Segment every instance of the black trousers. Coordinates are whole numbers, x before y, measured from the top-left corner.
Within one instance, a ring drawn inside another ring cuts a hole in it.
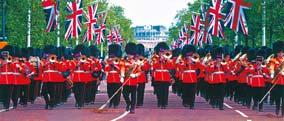
[[[54,107],[56,103],[56,94],[55,83],[49,82],[45,82],[44,84],[43,82],[42,93],[42,94],[46,103],[46,105],[51,106],[49,107]]]
[[[63,85],[63,89],[62,100],[63,104],[65,102],[67,102],[68,98],[71,94],[72,93],[71,89],[68,85],[66,81],[65,81]]]
[[[86,96],[85,101],[87,103],[95,102],[95,99],[98,86],[97,85],[97,81],[93,81],[86,84],[86,87],[85,98]]]
[[[4,93],[2,92],[4,92],[3,87],[5,85],[0,84],[0,103],[3,103],[3,97]]]
[[[275,96],[276,108],[276,112],[279,112],[281,107],[282,116],[284,116],[284,85],[276,85],[273,90],[274,90]]]
[[[259,102],[264,95],[265,91],[265,87],[252,87],[251,90],[252,93],[251,93],[253,100],[253,106],[255,109],[258,105],[259,109],[261,109],[263,108],[263,102],[259,104]]]
[[[42,84],[40,80],[33,80],[32,78],[31,83],[29,89],[30,89],[29,92],[29,101],[31,101],[33,103],[38,96],[40,96],[41,84]]]
[[[30,92],[29,93],[30,89],[30,85],[22,85],[20,91],[20,104],[21,104],[25,106],[26,106],[28,101]]]
[[[135,109],[136,101],[136,97],[137,87],[135,86],[124,86],[123,89],[123,96],[127,105],[127,107],[130,106],[130,110],[134,110]],[[131,99],[129,97],[130,95]]]
[[[107,89],[108,97],[111,98],[114,94],[121,86],[121,84],[119,83],[108,83],[107,85]],[[121,90],[114,96],[115,97],[111,99],[110,102],[110,106],[112,106],[112,105],[116,107],[120,104]]]
[[[214,106],[212,107],[219,107],[219,109],[222,109],[223,107],[224,98],[225,94],[225,84],[219,83],[221,84],[212,84],[211,87],[211,95],[210,104]]]
[[[76,103],[78,106],[79,107],[83,107],[84,105],[85,91],[85,83],[81,82],[76,82],[78,83],[74,83],[73,90],[76,102]]]
[[[156,82],[156,87],[157,95],[156,93],[158,102],[158,107],[166,107],[168,105],[168,101],[169,89],[170,83],[168,82]]]
[[[17,107],[18,104],[21,91],[22,85],[13,85],[13,89],[12,96],[13,107]]]
[[[183,84],[183,88],[182,91],[183,89],[182,97],[184,107],[185,105],[189,105],[190,107],[194,107],[195,100],[196,88],[196,83],[189,84],[185,83]]]
[[[145,83],[140,83],[138,84],[137,93],[137,106],[143,106],[144,102],[144,97],[145,87]]]
[[[1,85],[2,91],[2,100],[4,108],[5,109],[9,109],[10,103],[11,98],[13,90],[13,85]]]
[[[231,101],[233,99],[235,91],[236,91],[237,85],[237,81],[235,80],[231,81],[228,81],[227,88],[227,92],[226,93],[228,94],[226,94],[230,99]]]

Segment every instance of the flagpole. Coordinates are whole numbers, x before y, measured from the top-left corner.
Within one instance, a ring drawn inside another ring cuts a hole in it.
[[[262,29],[263,33],[262,38],[262,46],[266,46],[266,27],[264,26],[266,26],[265,22],[266,14],[266,1],[264,0],[263,1],[262,6],[263,4],[263,9],[262,22],[263,22],[262,25],[263,26]]]
[[[60,47],[60,27],[59,16],[61,14],[56,15],[56,21],[58,25],[57,26],[57,47]]]
[[[29,4],[28,15],[28,21],[27,26],[28,24],[28,30],[27,35],[28,33],[27,38],[27,47],[31,47],[31,0],[29,0]]]
[[[238,38],[238,34],[239,33],[235,32],[235,47],[238,45],[240,45],[240,43]]]

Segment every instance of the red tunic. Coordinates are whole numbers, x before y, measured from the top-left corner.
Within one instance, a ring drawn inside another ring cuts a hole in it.
[[[72,71],[71,69],[72,74],[71,72],[71,79],[74,83],[79,82],[87,83],[88,82],[92,81],[91,68],[91,64],[87,61],[83,63],[79,61],[74,61],[76,65],[75,64],[75,69],[74,67]]]
[[[162,61],[158,61],[154,63],[153,64],[153,72],[154,80],[158,82],[171,82],[171,75],[169,70],[175,69],[174,68],[174,62],[171,60],[166,60]]]

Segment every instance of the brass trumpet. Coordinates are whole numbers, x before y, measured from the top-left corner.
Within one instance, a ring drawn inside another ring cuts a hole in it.
[[[172,51],[168,50],[169,51],[165,51],[163,55],[164,58],[169,59],[172,57]]]
[[[200,60],[200,56],[196,53],[195,52],[192,56],[192,58],[191,58],[193,62],[199,62]]]
[[[147,59],[141,56],[138,58],[137,64],[139,65],[143,65],[145,63]]]
[[[84,55],[83,54],[80,58],[80,62],[83,63],[85,63],[87,61],[87,57]]]
[[[50,55],[49,58],[49,62],[51,62],[52,63],[57,61],[57,56],[55,55]]]
[[[232,60],[233,62],[237,60],[241,57],[242,53],[243,52],[239,52]]]
[[[202,63],[205,64],[209,62],[212,58],[211,53],[207,53],[205,57],[202,59]]]
[[[224,58],[221,62],[221,65],[226,65],[227,63],[225,59]]]
[[[13,58],[11,58],[13,57],[9,55],[6,60],[8,62],[6,63],[11,63]]]

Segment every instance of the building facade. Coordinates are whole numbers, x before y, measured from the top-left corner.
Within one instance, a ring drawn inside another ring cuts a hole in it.
[[[144,45],[146,50],[148,50],[152,51],[155,46],[160,42],[164,42],[167,41],[168,35],[168,30],[165,26],[159,25],[148,25],[146,26],[139,26],[133,27],[135,39],[140,43]]]

